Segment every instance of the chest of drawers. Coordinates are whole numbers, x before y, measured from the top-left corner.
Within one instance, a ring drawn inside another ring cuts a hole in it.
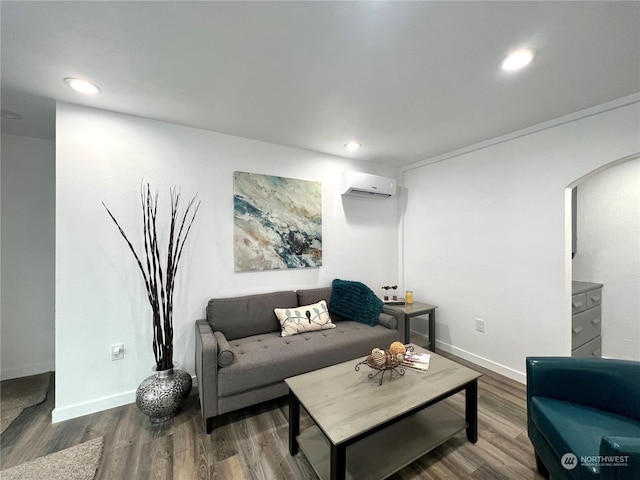
[[[601,308],[602,298],[602,284],[597,283],[574,281],[572,284],[572,357],[601,357],[601,328],[602,312]]]

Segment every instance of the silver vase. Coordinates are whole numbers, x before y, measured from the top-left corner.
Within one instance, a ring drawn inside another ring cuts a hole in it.
[[[189,395],[192,387],[192,382],[191,375],[185,371],[175,368],[159,371],[144,380],[137,389],[136,394],[136,403],[138,407],[143,413],[149,417],[152,424],[158,424],[173,418]]]

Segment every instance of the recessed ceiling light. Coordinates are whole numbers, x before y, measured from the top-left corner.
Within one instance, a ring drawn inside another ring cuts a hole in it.
[[[523,48],[515,51],[504,57],[500,63],[501,69],[505,71],[515,71],[525,67],[532,62],[536,55],[537,51],[533,49],[529,48]]]
[[[12,120],[21,120],[23,117],[19,114],[15,112],[7,110],[2,109],[0,115],[2,118]]]
[[[96,85],[84,80],[76,78],[70,77],[63,79],[70,87],[80,93],[88,95],[97,95],[101,94],[101,89]]]
[[[357,150],[361,147],[361,144],[356,142],[349,142],[345,144],[345,148],[349,151],[351,152],[355,152]]]

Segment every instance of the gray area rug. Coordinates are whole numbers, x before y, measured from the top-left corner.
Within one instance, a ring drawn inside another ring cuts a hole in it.
[[[51,377],[51,372],[10,380],[3,381],[1,386],[0,397],[0,407],[1,415],[0,433],[4,432],[11,423],[26,408],[41,403],[45,400]]]
[[[103,436],[69,448],[53,453],[5,470],[0,471],[0,479],[5,480],[94,480],[102,454],[104,443]]]

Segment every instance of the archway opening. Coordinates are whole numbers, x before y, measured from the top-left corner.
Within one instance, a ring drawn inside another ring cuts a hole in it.
[[[609,163],[578,179],[567,187],[567,229],[571,234],[567,240],[568,272],[572,287],[571,350],[572,356],[599,356],[640,360],[640,298],[638,294],[640,290],[640,154]]]

